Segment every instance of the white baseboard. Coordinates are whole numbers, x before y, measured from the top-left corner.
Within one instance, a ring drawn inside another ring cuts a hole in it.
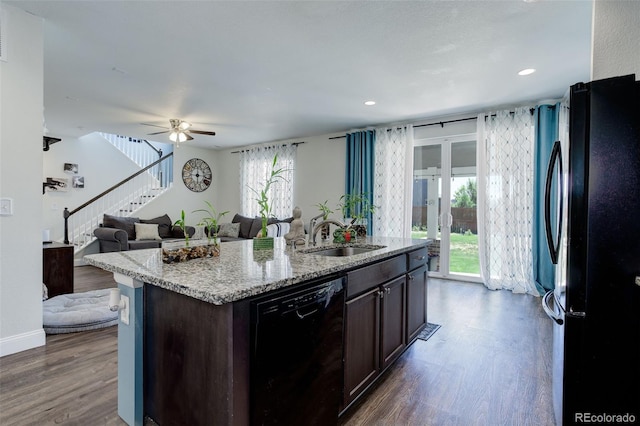
[[[44,346],[46,342],[46,334],[42,328],[37,330],[0,339],[0,357],[30,349],[37,347]]]

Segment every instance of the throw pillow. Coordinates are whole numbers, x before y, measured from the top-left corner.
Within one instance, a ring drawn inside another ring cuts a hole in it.
[[[151,219],[146,220],[142,219],[138,222],[148,224],[158,224],[158,233],[161,238],[168,238],[172,237],[171,232],[172,223],[170,218],[166,213],[165,215]]]
[[[219,225],[218,237],[225,237],[238,238],[241,224],[239,223],[223,223]]]
[[[153,224],[135,223],[136,240],[140,241],[141,240],[162,240],[158,233],[159,225],[157,224]]]
[[[252,238],[256,237],[259,232],[261,231],[262,227],[262,219],[259,217],[255,217],[257,218],[254,218],[247,238]]]
[[[250,233],[252,225],[254,219],[252,218],[246,217],[239,214],[235,214],[235,215],[231,222],[234,223],[239,223],[240,225],[239,238],[250,238]]]
[[[288,233],[290,229],[290,223],[286,222],[276,222],[278,223],[271,224],[267,226],[267,237],[281,237]]]
[[[129,240],[134,240],[136,239],[134,223],[140,222],[140,218],[130,217],[125,217],[115,216],[104,214],[103,219],[103,226],[106,227],[120,229],[124,230],[127,234]]]

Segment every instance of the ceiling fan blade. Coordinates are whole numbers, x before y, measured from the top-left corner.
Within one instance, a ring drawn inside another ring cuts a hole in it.
[[[187,141],[193,140],[194,138],[190,136],[191,135],[185,133],[186,137],[187,137]]]
[[[155,135],[164,133],[168,133],[169,131],[170,130],[167,130],[163,131],[151,133],[146,134],[148,135]]]
[[[192,133],[205,135],[214,136],[217,134],[214,132],[207,131],[191,130],[190,128],[189,132]]]
[[[154,127],[165,128],[165,129],[168,127],[164,126],[157,125],[145,123],[139,123],[142,125],[150,126]]]

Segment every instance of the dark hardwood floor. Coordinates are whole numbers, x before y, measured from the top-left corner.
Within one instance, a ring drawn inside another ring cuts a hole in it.
[[[431,279],[429,283],[428,320],[443,326],[427,341],[418,340],[381,379],[360,402],[353,406],[341,420],[343,425],[553,425],[550,375],[551,323],[542,311],[539,298],[502,291],[489,291],[483,285]],[[47,346],[0,358],[0,425],[40,425],[57,424],[80,425],[124,425],[117,413],[117,326],[105,329],[78,333],[47,336]],[[75,292],[115,286],[112,275],[93,267],[75,267]]]

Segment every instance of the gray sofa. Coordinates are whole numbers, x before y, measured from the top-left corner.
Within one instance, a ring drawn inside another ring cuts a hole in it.
[[[101,226],[94,230],[94,234],[98,240],[101,253],[122,251],[151,248],[160,248],[163,242],[170,241],[174,241],[184,239],[184,234],[181,228],[175,226],[167,214],[153,219],[142,219],[134,217],[123,217],[113,216],[105,214]],[[195,234],[195,227],[186,227],[187,234],[191,237]],[[144,229],[144,235],[136,235],[136,224],[139,224],[137,229]],[[157,225],[157,234],[152,231],[156,229],[156,226],[144,226],[147,225]]]
[[[231,222],[233,224],[239,224],[239,228],[237,231],[237,236],[235,233],[227,234],[218,234],[221,242],[235,241],[254,238],[261,231],[262,221],[260,217],[246,217],[236,213]],[[268,220],[268,224],[272,224],[280,222],[286,222],[291,223],[293,217],[284,219],[270,218]],[[220,232],[226,225],[221,224],[218,231]]]

